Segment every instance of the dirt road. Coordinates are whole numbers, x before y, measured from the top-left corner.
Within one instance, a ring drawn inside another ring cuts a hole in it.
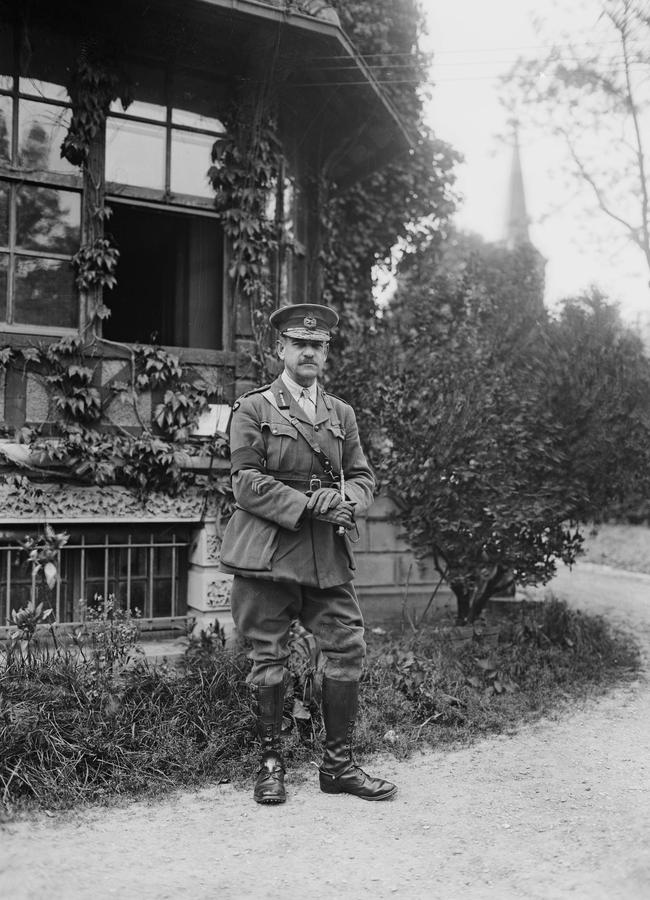
[[[650,688],[645,680],[511,735],[484,741],[467,750],[429,753],[403,763],[390,759],[374,759],[369,767],[397,782],[401,790],[393,802],[373,804],[319,793],[315,773],[289,783],[291,799],[282,808],[256,806],[247,794],[228,786],[215,786],[197,793],[182,793],[156,805],[142,804],[8,826],[0,833],[0,896],[9,900],[102,900],[118,896],[122,900],[181,900],[269,898],[324,900],[342,897],[351,900],[394,898],[456,900],[510,900],[570,898],[581,900],[646,900],[650,893]],[[553,585],[555,592],[582,608],[606,613],[619,624],[634,628],[650,660],[650,577],[583,564],[573,573],[563,573]]]

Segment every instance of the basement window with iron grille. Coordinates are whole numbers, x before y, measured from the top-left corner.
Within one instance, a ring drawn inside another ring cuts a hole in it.
[[[0,542],[0,596],[1,624],[10,623],[11,611],[23,607],[32,599],[52,609],[56,623],[78,622],[83,618],[82,601],[93,604],[113,597],[116,609],[127,610],[155,626],[163,627],[172,619],[185,616],[187,599],[187,557],[188,533],[182,529],[86,531],[81,534],[57,525],[56,531],[68,531],[70,539],[59,553],[59,579],[54,589],[48,590],[40,578],[35,578],[19,543],[21,535],[16,531]]]

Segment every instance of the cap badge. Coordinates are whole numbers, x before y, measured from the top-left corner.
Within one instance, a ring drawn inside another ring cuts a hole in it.
[[[317,324],[317,319],[312,317],[305,317],[303,321],[305,327],[310,328],[315,328]]]

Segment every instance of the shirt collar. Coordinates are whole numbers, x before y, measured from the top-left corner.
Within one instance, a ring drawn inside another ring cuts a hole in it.
[[[305,390],[315,406],[316,405],[317,399],[317,382],[315,381],[310,387],[304,388],[295,382],[288,374],[285,369],[281,374],[281,377],[289,391],[294,399],[298,400],[303,390]]]

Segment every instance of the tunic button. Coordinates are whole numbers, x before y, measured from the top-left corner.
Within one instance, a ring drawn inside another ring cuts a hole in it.
[[[277,429],[273,429],[273,434],[276,435],[277,435],[278,432]]]
[[[314,430],[317,431],[319,430],[319,426],[318,425],[314,425]]]

